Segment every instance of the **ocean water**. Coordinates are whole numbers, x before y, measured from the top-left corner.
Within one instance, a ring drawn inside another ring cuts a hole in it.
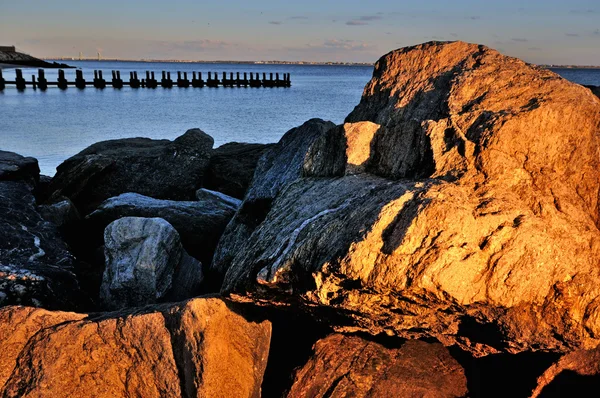
[[[268,143],[277,142],[285,132],[311,118],[316,117],[340,123],[359,101],[362,91],[372,74],[372,67],[358,66],[270,65],[260,64],[220,64],[72,61],[67,63],[82,69],[86,80],[92,80],[94,69],[102,70],[106,80],[110,79],[110,70],[120,70],[123,79],[127,81],[130,71],[137,71],[140,79],[146,70],[154,71],[158,80],[162,70],[171,71],[171,78],[176,79],[176,71],[187,71],[190,80],[192,71],[202,72],[205,80],[208,72],[228,72],[291,73],[291,88],[211,88],[133,89],[126,87],[118,91],[110,87],[100,91],[90,86],[82,91],[70,86],[65,92],[53,86],[46,91],[27,89],[21,93],[11,86],[0,92],[0,148],[38,158],[42,174],[54,175],[56,167],[64,160],[97,141],[130,137],[141,137],[174,139],[190,128],[199,127],[215,139],[215,147],[231,141]],[[600,85],[600,70],[557,69],[556,72],[577,83]],[[46,70],[47,79],[56,81],[58,70]],[[3,73],[6,80],[14,79],[14,70],[4,68]],[[65,70],[68,81],[74,81],[75,69]],[[24,76],[29,80],[36,69],[23,69]]]

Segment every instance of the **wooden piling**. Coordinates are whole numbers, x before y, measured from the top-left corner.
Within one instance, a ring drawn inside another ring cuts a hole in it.
[[[7,85],[15,85],[18,90],[23,90],[30,86],[35,89],[47,90],[48,85],[56,85],[61,89],[65,89],[70,85],[74,85],[80,89],[84,89],[87,85],[92,85],[98,89],[103,89],[108,85],[120,90],[126,84],[133,88],[145,87],[150,88],[156,88],[159,84],[165,88],[174,86],[169,72],[162,71],[160,82],[156,80],[154,71],[145,71],[145,78],[140,80],[136,71],[130,72],[130,78],[128,82],[123,82],[119,70],[111,70],[111,80],[107,82],[104,78],[102,70],[94,70],[93,82],[86,82],[82,70],[76,70],[75,81],[70,83],[66,80],[64,70],[58,69],[58,83],[48,83],[43,69],[38,69],[38,75],[32,75],[32,81],[26,80],[23,76],[22,69],[15,69],[15,81],[5,81],[0,70],[0,90],[4,90]],[[206,82],[202,79],[202,72],[193,71],[190,80],[187,71],[177,71],[177,86],[182,88],[191,87],[216,87],[220,86],[225,87],[291,87],[290,73],[278,73],[269,72],[267,77],[267,72],[262,72],[262,80],[259,72],[250,72],[249,80],[247,72],[239,72],[223,72],[221,81],[218,72],[208,72],[208,78]]]
[[[81,70],[76,70],[76,73],[75,86],[80,89],[84,89],[86,87],[86,83],[83,77],[83,74]]]
[[[141,83],[139,79],[136,71],[132,72],[130,72],[130,81],[129,83],[131,88],[139,88],[141,85]]]
[[[45,71],[42,69],[38,69],[38,87],[43,91],[47,89],[48,85],[47,80],[45,77]]]
[[[15,70],[16,76],[15,82],[17,90],[24,90],[26,86],[26,83],[24,78],[23,77],[22,73],[22,69],[17,69]]]
[[[65,80],[64,70],[60,69],[59,68],[58,75],[57,86],[62,90],[63,90],[67,89],[68,83],[66,79]]]

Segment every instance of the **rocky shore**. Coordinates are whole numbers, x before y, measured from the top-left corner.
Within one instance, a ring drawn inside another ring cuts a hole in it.
[[[73,68],[66,64],[62,63],[52,62],[48,62],[23,53],[11,51],[0,51],[0,68],[28,67],[33,68]]]
[[[0,150],[0,394],[4,397],[136,396],[151,397],[527,397],[577,396],[600,385],[600,99],[589,89],[567,81],[550,71],[502,55],[488,47],[460,42],[431,42],[390,52],[379,60],[358,104],[341,125],[314,118],[285,133],[277,145],[230,143],[214,149],[212,136],[193,128],[173,141],[138,138],[99,142],[62,163],[53,178],[41,176],[35,159]]]

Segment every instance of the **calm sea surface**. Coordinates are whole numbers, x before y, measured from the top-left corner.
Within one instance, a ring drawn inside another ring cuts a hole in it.
[[[127,137],[176,138],[190,128],[198,127],[215,138],[215,147],[228,142],[276,142],[288,130],[313,117],[318,117],[340,123],[359,101],[364,86],[371,77],[372,67],[347,66],[271,65],[109,62],[71,61],[72,65],[83,69],[85,80],[93,80],[93,69],[102,69],[105,79],[110,79],[110,70],[120,70],[123,79],[128,80],[129,71],[137,71],[140,78],[146,70],[154,71],[158,80],[162,70],[170,71],[172,79],[176,79],[176,71],[187,71],[190,79],[192,71],[202,72],[205,79],[208,71],[221,72],[275,72],[291,74],[292,88],[211,88],[133,89],[129,88],[96,90],[93,86],[82,90],[71,87],[65,91],[52,87],[45,92],[28,89],[20,93],[13,87],[6,88],[0,95],[0,148],[38,158],[42,174],[53,175],[57,164],[97,141]],[[555,69],[557,73],[577,83],[600,85],[600,69]],[[6,69],[2,71],[6,80],[14,79],[14,70]],[[56,81],[58,71],[46,70],[47,79]],[[75,69],[66,70],[67,80],[74,81]],[[24,68],[24,76],[29,79],[36,70]]]

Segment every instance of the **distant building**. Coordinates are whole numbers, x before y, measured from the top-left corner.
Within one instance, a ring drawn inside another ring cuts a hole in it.
[[[0,46],[0,51],[7,52],[12,52],[12,53],[16,52],[16,50],[15,46]]]

